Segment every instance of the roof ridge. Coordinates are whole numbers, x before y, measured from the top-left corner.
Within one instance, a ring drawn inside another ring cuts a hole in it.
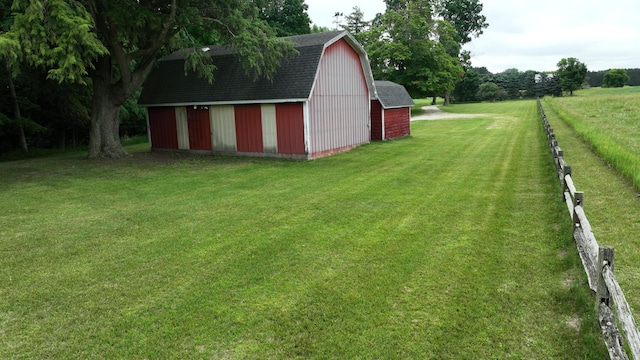
[[[323,45],[342,34],[348,32],[345,30],[337,30],[327,32],[315,33],[296,35],[284,37],[280,37],[280,39],[287,39],[295,43],[295,48],[300,48],[312,46],[318,46]],[[209,53],[213,56],[231,55],[237,53],[231,45],[227,44],[213,44],[201,47],[203,50]],[[194,52],[194,48],[189,48],[185,49],[179,49],[159,59],[160,61],[183,60],[188,52]]]

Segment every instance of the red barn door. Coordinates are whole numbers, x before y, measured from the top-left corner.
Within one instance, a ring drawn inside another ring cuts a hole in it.
[[[264,152],[262,128],[261,107],[258,103],[257,105],[236,105],[234,110],[235,114],[236,135],[237,151],[240,152],[255,152],[260,153]]]
[[[277,139],[278,153],[285,154],[305,154],[304,131],[304,124],[303,105],[300,103],[294,103],[290,104],[276,104],[276,119]]]
[[[212,150],[212,143],[211,130],[208,107],[202,106],[195,109],[192,107],[187,107],[187,117],[189,137],[189,146],[191,150]]]
[[[178,141],[175,108],[171,107],[148,107],[149,124],[151,136],[151,147],[158,149],[178,149]]]

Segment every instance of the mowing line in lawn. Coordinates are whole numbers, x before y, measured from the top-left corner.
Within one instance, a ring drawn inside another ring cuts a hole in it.
[[[533,101],[459,106],[460,112],[490,114],[479,118],[450,121],[413,122],[411,137],[366,145],[346,153],[309,162],[218,158],[182,160],[165,164],[142,164],[126,160],[118,162],[85,162],[74,159],[26,161],[0,164],[8,186],[0,189],[0,229],[10,228],[0,242],[0,276],[7,281],[0,283],[0,358],[175,358],[284,359],[369,358],[487,358],[567,359],[598,357],[600,347],[586,347],[585,327],[576,330],[575,319],[583,313],[574,288],[563,285],[574,264],[561,256],[568,245],[570,226],[562,221],[566,211],[556,197],[558,189]]]

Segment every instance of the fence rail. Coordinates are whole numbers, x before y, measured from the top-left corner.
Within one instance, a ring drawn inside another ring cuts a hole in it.
[[[595,310],[609,354],[611,359],[629,359],[623,347],[623,339],[618,329],[618,322],[622,328],[625,339],[633,359],[640,360],[640,334],[631,310],[622,290],[614,275],[614,248],[605,246],[599,246],[584,210],[584,193],[576,190],[572,177],[572,169],[564,159],[564,152],[559,146],[553,130],[547,119],[540,99],[538,99],[538,106],[556,168],[559,179],[563,184],[562,197],[567,206],[573,226],[572,236],[577,248],[588,279],[589,286],[596,296],[596,303]],[[612,302],[616,312],[612,311]]]

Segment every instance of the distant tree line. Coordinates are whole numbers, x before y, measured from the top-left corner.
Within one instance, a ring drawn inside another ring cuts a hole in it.
[[[587,81],[590,87],[602,87],[604,83],[604,78],[606,74],[610,71],[615,69],[610,70],[590,71],[587,72]],[[640,68],[635,68],[631,69],[624,69],[629,79],[626,83],[626,85],[633,86],[640,86]]]
[[[497,101],[523,99],[531,99],[547,95],[556,96],[561,96],[562,92],[558,75],[550,73],[546,73],[530,70],[524,72],[514,68],[506,70],[502,72],[494,74],[490,72],[484,67],[474,67],[466,70],[460,82],[458,82],[452,94],[452,101],[460,103],[465,102],[490,101]]]

